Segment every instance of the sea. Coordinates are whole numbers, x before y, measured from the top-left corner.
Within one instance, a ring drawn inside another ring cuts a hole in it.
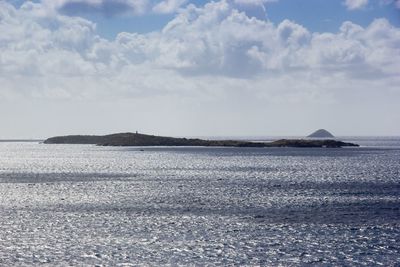
[[[39,142],[11,141],[0,142],[0,266],[266,266],[400,266],[400,137],[341,137],[340,140],[358,143],[361,147],[343,148],[239,148],[217,147],[106,147],[91,145],[50,145]],[[266,137],[257,140],[270,140],[278,138]]]

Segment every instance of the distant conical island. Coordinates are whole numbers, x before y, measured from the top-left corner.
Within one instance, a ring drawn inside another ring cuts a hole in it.
[[[334,138],[334,137],[331,133],[324,129],[320,129],[318,130],[307,136],[307,137],[316,138]]]

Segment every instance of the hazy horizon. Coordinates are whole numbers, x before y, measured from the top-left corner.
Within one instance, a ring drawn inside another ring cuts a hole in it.
[[[0,139],[42,139],[57,135],[80,134],[107,134],[127,131],[169,136],[304,136],[322,127],[337,136],[400,136],[400,0],[337,0],[333,1],[269,0],[223,0],[212,2],[201,0],[122,0],[116,1],[62,0],[58,1],[44,0],[26,1],[25,0],[0,1],[0,113]]]

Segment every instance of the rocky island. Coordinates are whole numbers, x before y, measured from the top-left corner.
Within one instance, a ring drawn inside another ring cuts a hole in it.
[[[307,137],[312,138],[334,138],[334,135],[332,134],[328,131],[324,129],[320,129],[318,130],[307,136]]]
[[[206,140],[195,138],[191,139],[185,138],[179,138],[159,136],[135,133],[119,133],[101,136],[93,135],[73,135],[52,137],[44,141],[45,144],[93,144],[103,146],[205,146],[242,147],[321,147],[336,148],[348,146],[353,147],[359,146],[356,144],[333,140],[319,140],[289,139],[283,139],[271,142],[256,142],[233,140]]]

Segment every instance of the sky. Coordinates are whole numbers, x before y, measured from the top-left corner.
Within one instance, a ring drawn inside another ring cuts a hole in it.
[[[369,135],[400,136],[400,0],[224,0],[211,2],[199,0],[40,0],[36,1],[0,0],[0,139],[39,138],[69,134],[104,134],[127,131],[161,135],[180,136],[303,136],[323,127],[336,135]]]

